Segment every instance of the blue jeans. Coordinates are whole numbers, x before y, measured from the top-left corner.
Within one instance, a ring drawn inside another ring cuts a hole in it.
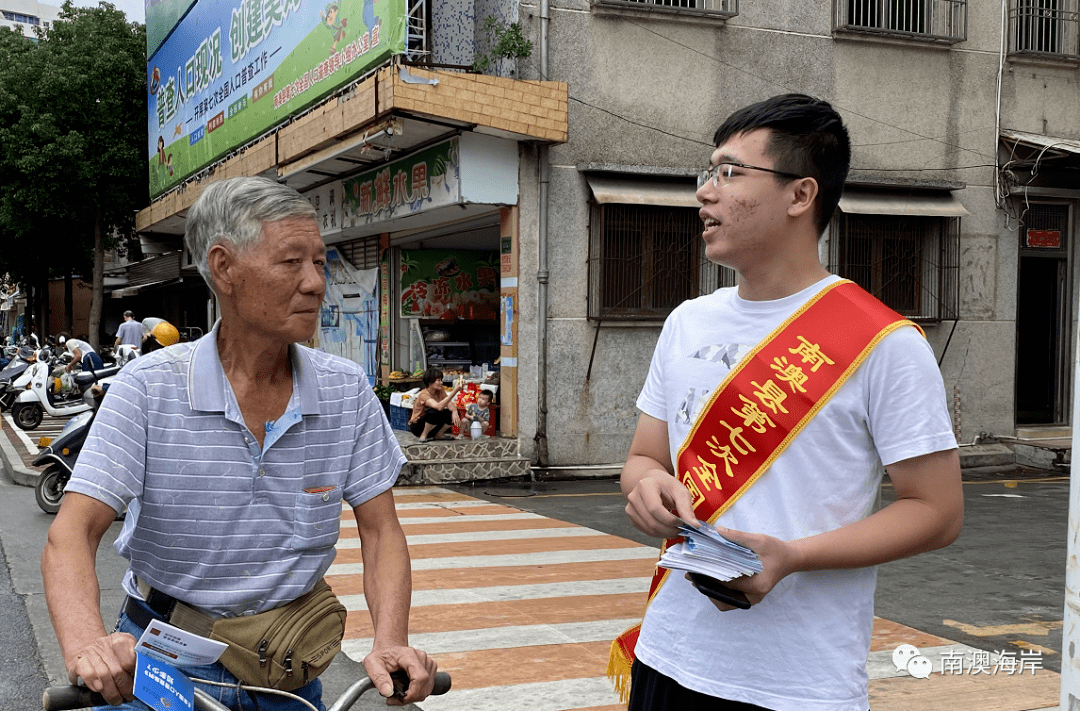
[[[99,370],[104,368],[104,363],[100,356],[95,352],[88,352],[82,358],[81,363],[82,371],[86,372]]]
[[[230,709],[237,711],[311,711],[301,704],[289,698],[276,695],[254,692],[238,691],[236,687],[237,679],[219,663],[210,665],[191,667],[180,667],[179,670],[189,677],[230,684],[232,687],[221,687],[209,686],[196,683],[196,687],[212,696]],[[321,700],[322,688],[320,679],[315,679],[305,686],[290,692],[305,699],[322,711],[326,710]],[[121,612],[117,625],[117,631],[129,633],[138,639],[144,631]],[[98,707],[103,711],[115,711],[115,709],[127,709],[133,711],[153,711],[139,699],[117,706]],[[257,696],[257,703],[253,700],[251,696]]]

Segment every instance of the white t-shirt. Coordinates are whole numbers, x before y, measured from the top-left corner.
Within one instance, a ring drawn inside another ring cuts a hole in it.
[[[720,612],[680,574],[670,575],[648,608],[635,654],[641,661],[689,689],[720,698],[750,703],[779,711],[865,711],[869,708],[866,665],[871,635],[876,568],[792,573],[750,610]],[[871,513],[883,474],[882,465],[956,447],[946,406],[943,383],[931,348],[915,328],[903,327],[888,335],[772,465],[717,522],[724,527],[791,540],[829,531],[855,522]],[[839,279],[832,276],[792,296],[775,301],[754,302],[741,299],[732,287],[681,304],[665,322],[638,405],[644,413],[667,422],[672,463],[701,408],[735,363],[819,290]],[[819,341],[827,355],[827,338]]]
[[[76,347],[80,350],[83,357],[89,353],[95,353],[96,351],[87,342],[77,339],[66,339],[65,345],[66,349],[73,354]]]

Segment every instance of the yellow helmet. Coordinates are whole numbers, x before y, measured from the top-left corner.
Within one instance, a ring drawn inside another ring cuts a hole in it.
[[[169,346],[179,342],[179,333],[175,326],[163,319],[157,318],[146,318],[142,320],[143,332],[154,337],[161,346]]]
[[[169,346],[179,342],[179,333],[176,327],[166,321],[162,321],[154,327],[151,332],[157,340],[162,346]]]

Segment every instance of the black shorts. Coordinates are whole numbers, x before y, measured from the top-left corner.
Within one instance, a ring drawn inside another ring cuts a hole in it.
[[[632,668],[632,683],[628,711],[769,711],[762,707],[742,702],[726,700],[684,688],[675,681],[635,659]]]
[[[429,423],[434,427],[429,434],[436,435],[442,425],[451,425],[453,421],[453,415],[449,409],[440,409],[427,408],[423,416],[415,423],[409,425],[410,432],[419,438],[423,433],[425,425]]]

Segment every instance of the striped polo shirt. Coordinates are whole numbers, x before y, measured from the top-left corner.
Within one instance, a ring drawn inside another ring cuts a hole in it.
[[[405,459],[360,365],[294,344],[290,349],[294,389],[284,416],[268,424],[262,448],[245,425],[238,403],[219,361],[216,324],[206,338],[160,350],[127,364],[109,388],[65,491],[89,495],[121,512],[126,504],[130,510],[114,547],[131,563],[123,584],[128,594],[139,598],[133,576],[174,597],[217,615],[249,614],[275,608],[305,593],[324,574],[335,556],[343,500],[355,507],[392,487]]]

